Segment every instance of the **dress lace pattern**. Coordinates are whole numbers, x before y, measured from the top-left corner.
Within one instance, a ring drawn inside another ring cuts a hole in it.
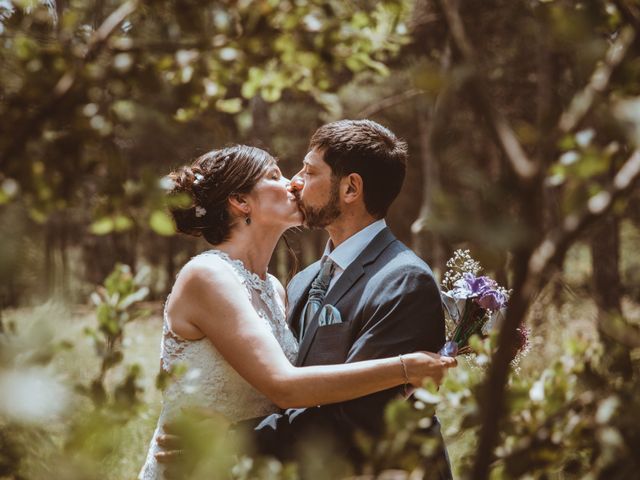
[[[219,412],[232,422],[258,417],[277,412],[279,408],[248,383],[230,366],[207,338],[196,340],[188,340],[182,338],[170,330],[166,305],[163,317],[163,335],[161,345],[161,363],[163,370],[169,371],[178,364],[187,366],[187,372],[168,386],[163,395],[163,405],[159,420],[151,442],[145,464],[139,476],[140,480],[159,480],[163,478],[163,466],[157,463],[154,456],[157,451],[156,440],[157,436],[163,433],[162,425],[180,412],[183,407],[193,406],[204,407]],[[275,278],[269,274],[264,281],[254,273],[247,270],[242,262],[231,258],[225,253],[218,250],[210,250],[197,256],[191,260],[210,255],[215,255],[227,262],[233,267],[233,272],[244,287],[246,293],[258,315],[269,327],[289,360],[293,362],[297,354],[298,344],[285,321],[285,307],[274,286]]]

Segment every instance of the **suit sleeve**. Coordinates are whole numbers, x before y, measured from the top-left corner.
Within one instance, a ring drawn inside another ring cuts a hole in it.
[[[437,352],[445,342],[445,327],[439,289],[432,275],[426,270],[410,267],[386,276],[366,290],[371,293],[363,308],[362,325],[348,354],[347,363],[370,359],[390,357],[419,350]],[[265,440],[271,444],[283,442],[289,445],[317,430],[322,429],[343,436],[358,428],[375,435],[383,430],[384,409],[388,401],[395,397],[402,391],[402,386],[353,400],[319,407],[300,409],[290,409],[282,414],[269,416],[256,427],[259,445]]]

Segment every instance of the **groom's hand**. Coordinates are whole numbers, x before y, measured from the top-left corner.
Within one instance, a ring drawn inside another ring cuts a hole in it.
[[[165,424],[163,428],[165,434],[158,436],[156,440],[157,445],[162,449],[155,454],[156,460],[160,463],[166,464],[176,462],[183,454],[182,446],[180,437],[171,432],[174,431],[171,424]]]
[[[165,433],[157,437],[156,443],[160,450],[155,455],[157,462],[164,465],[164,474],[163,478],[166,480],[178,480],[184,478],[185,471],[184,466],[185,457],[181,437],[176,434],[177,427],[170,423],[165,423],[162,428]]]
[[[216,458],[220,455],[228,456],[236,445],[236,440],[229,432],[230,425],[228,420],[219,413],[206,408],[189,407],[183,409],[176,419],[163,424],[161,428],[162,434],[156,438],[157,452],[154,456],[158,462],[164,466],[164,476],[167,480],[192,478],[191,473],[203,465],[202,461],[211,458]]]

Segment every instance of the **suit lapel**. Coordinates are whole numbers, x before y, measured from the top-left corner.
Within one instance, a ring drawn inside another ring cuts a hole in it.
[[[380,254],[395,238],[391,231],[386,227],[376,236],[356,259],[350,264],[327,294],[322,305],[329,304],[336,306],[340,300],[355,284],[365,273],[364,267],[374,261]],[[320,308],[312,319],[302,340],[296,362],[296,366],[301,366],[307,357],[309,350],[318,329],[318,317],[322,308]],[[315,271],[316,272],[307,285],[307,291],[311,282],[319,270],[319,264]],[[302,297],[306,300],[306,295]]]
[[[365,272],[360,264],[355,265],[355,260],[340,277],[328,293],[321,306],[311,320],[303,337],[299,350],[296,365],[299,367],[306,358],[310,345],[315,337],[318,327],[318,318],[323,306],[327,304],[335,305]]]

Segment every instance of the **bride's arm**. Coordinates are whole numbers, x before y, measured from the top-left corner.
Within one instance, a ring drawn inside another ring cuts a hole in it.
[[[253,386],[282,408],[313,406],[349,400],[404,384],[406,380],[401,361],[399,357],[372,360],[336,365],[301,367],[292,366],[266,324],[259,317],[247,297],[244,289],[228,270],[228,265],[221,263],[212,267],[207,265],[192,265],[184,268],[174,289],[169,306],[170,318],[179,324],[187,322],[196,327],[208,338],[231,366]],[[439,383],[447,368],[455,365],[454,359],[424,352],[403,355],[409,383],[418,384],[427,376]]]

